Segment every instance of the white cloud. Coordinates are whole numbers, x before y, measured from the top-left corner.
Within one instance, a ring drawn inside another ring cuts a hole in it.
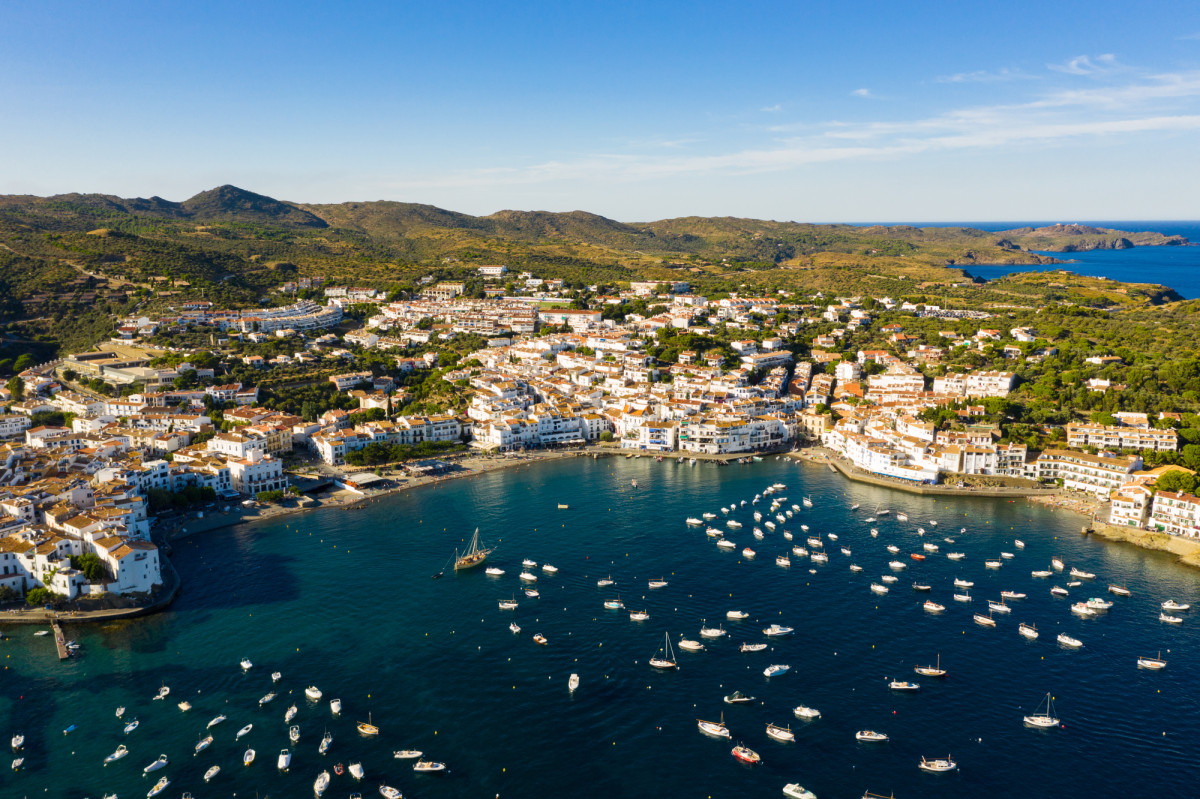
[[[850,94],[853,96],[867,98],[873,96],[868,88],[860,88],[859,89],[853,90]]]
[[[1110,53],[1096,56],[1094,60],[1086,55],[1077,56],[1064,64],[1047,64],[1049,69],[1068,74],[1079,75],[1093,75],[1108,72],[1117,67],[1115,55]]]
[[[776,104],[769,106],[759,109],[763,112],[774,113],[778,112],[782,110],[782,104]]]
[[[936,81],[940,83],[986,83],[1003,82],[1015,80],[1034,80],[1035,76],[1027,74],[1015,69],[1010,69],[1006,67],[996,71],[978,70],[978,71],[958,73],[937,78]]]

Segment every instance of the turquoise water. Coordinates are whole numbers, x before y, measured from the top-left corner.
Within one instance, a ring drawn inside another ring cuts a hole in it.
[[[822,797],[858,797],[865,790],[901,797],[1001,796],[1017,790],[1057,797],[1183,795],[1198,776],[1193,751],[1200,729],[1195,677],[1200,667],[1196,617],[1175,628],[1158,622],[1158,603],[1169,597],[1200,603],[1200,579],[1163,556],[1080,537],[1078,517],[1018,501],[929,499],[847,482],[821,467],[772,460],[747,466],[689,466],[643,458],[540,464],[417,490],[355,510],[330,510],[196,537],[178,544],[174,555],[185,589],[168,613],[103,629],[68,629],[85,647],[79,660],[59,664],[50,639],[10,626],[0,687],[0,735],[27,734],[25,770],[0,773],[2,797],[143,797],[160,773],[173,781],[163,797],[308,796],[318,771],[361,759],[367,774],[362,784],[337,776],[325,797],[373,796],[384,781],[412,797],[494,796],[777,797],[784,782],[799,781]],[[816,504],[786,525],[802,544],[801,523],[840,537],[815,575],[797,558],[787,571],[773,561],[790,546],[777,534],[755,542],[750,504],[736,511],[738,552],[723,552],[683,519],[746,498],[776,481],[788,484],[788,506],[809,494]],[[1098,619],[1080,620],[1047,591],[1063,580],[1030,578],[1056,554],[1098,576],[1072,592],[1072,601],[1102,594],[1107,581],[1125,583],[1135,593]],[[909,566],[887,596],[872,595],[867,586],[887,570],[889,541],[908,553],[949,534],[968,558],[956,564],[937,554]],[[499,548],[489,561],[508,570],[498,579],[479,571],[430,579],[474,528]],[[678,652],[678,673],[656,673],[646,665],[664,636],[697,638],[703,618],[731,632],[702,653]],[[703,737],[694,723],[723,713],[734,736],[763,755],[761,767],[742,766],[729,755],[732,743]],[[1029,593],[992,631],[972,624],[971,615],[1006,588]],[[524,556],[560,567],[556,577],[538,571],[541,599],[521,597],[517,576]],[[390,752],[414,747],[451,767],[447,775],[416,775]],[[1021,724],[1049,690],[1065,728],[1042,733]],[[961,765],[958,773],[928,776],[915,768],[919,758],[950,753]],[[209,751],[193,757],[192,747],[216,713],[228,715]],[[976,582],[972,607],[951,601],[952,580],[961,575]],[[933,663],[939,654],[950,676],[941,682],[913,676],[912,665]],[[945,613],[927,615],[912,580],[929,582]],[[1170,664],[1157,674],[1136,669],[1135,657],[1160,651]],[[628,609],[647,609],[652,618],[639,623],[601,603],[619,594]],[[766,738],[766,723],[791,724],[798,741],[786,745]],[[303,738],[292,748],[282,714],[294,700]],[[886,689],[887,678],[919,680],[921,692],[897,696]],[[888,744],[859,745],[852,734],[863,727],[887,732]],[[760,630],[774,620],[797,628],[789,639],[764,639]],[[720,698],[736,688],[759,698],[753,706],[726,706]],[[863,518],[879,505],[891,509],[873,539]],[[260,710],[273,670],[283,671],[278,700]],[[822,719],[804,724],[790,710],[801,703],[819,708]],[[290,773],[277,773],[274,758],[282,747],[295,749]],[[141,725],[127,737],[113,711],[119,704]],[[1080,651],[1062,650],[1053,639],[1063,630],[1085,642]],[[383,733],[364,740],[353,727],[369,715]],[[771,663],[791,664],[791,674],[767,681],[761,671]],[[140,771],[162,752],[172,763],[150,778]],[[1027,642],[1015,630],[1021,621],[1037,624],[1041,639]],[[104,768],[102,758],[123,742],[132,754]],[[1017,555],[996,572],[982,565],[1003,550]],[[765,640],[771,651],[741,655],[739,642]],[[326,694],[319,706],[302,697],[310,683]],[[520,609],[499,612],[496,601],[516,594]],[[329,755],[316,754],[324,730],[335,736]],[[724,620],[734,607],[752,614],[744,623]],[[240,765],[247,743],[258,751],[252,767]],[[215,763],[223,772],[206,786],[201,774]],[[172,689],[165,703],[150,699],[164,682]],[[663,576],[670,586],[650,592],[645,581]],[[583,681],[573,697],[566,688],[572,671]],[[328,712],[333,696],[344,701],[340,719]],[[251,722],[254,731],[235,744],[235,731]],[[597,589],[596,579],[611,574],[617,586]],[[746,544],[760,552],[752,562],[739,553]],[[256,665],[244,675],[237,662],[245,655]],[[530,641],[534,631],[549,637],[545,648]],[[185,715],[175,705],[185,698],[195,706]]]

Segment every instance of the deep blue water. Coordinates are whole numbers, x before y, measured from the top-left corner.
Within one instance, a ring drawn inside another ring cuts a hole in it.
[[[1080,537],[1080,517],[1017,501],[924,498],[846,482],[823,467],[779,461],[729,467],[676,465],[643,458],[540,464],[417,490],[356,510],[330,510],[179,541],[174,557],[186,588],[169,612],[144,620],[69,632],[84,644],[84,656],[62,665],[31,628],[8,628],[0,695],[1,736],[20,728],[27,736],[25,771],[0,773],[0,797],[143,797],[153,781],[140,770],[162,752],[170,756],[168,797],[309,796],[316,773],[334,763],[361,760],[368,774],[361,787],[337,777],[326,797],[373,796],[384,781],[415,797],[505,796],[778,797],[785,782],[799,781],[825,799],[894,792],[897,797],[1005,796],[1020,792],[1062,798],[1184,794],[1195,785],[1200,657],[1196,617],[1175,628],[1158,622],[1158,603],[1169,597],[1200,603],[1199,577],[1167,557]],[[797,558],[789,571],[773,563],[789,546],[777,533],[755,542],[750,504],[732,514],[747,526],[730,534],[740,551],[724,553],[683,519],[746,499],[775,481],[787,483],[788,506],[809,494],[816,504],[785,526],[841,536],[815,575]],[[1098,576],[1072,592],[1072,600],[1103,594],[1106,582],[1125,583],[1135,593],[1098,619],[1080,620],[1047,592],[1066,578],[1032,579],[1056,554]],[[430,579],[475,527],[498,549],[490,561],[508,570],[500,579],[475,572]],[[646,665],[664,635],[696,637],[703,618],[731,632],[702,653],[680,653],[678,673],[656,673]],[[701,736],[695,721],[722,713],[735,736],[764,756],[757,769],[733,761],[730,743]],[[991,631],[972,624],[970,615],[1006,588],[1030,594]],[[302,734],[289,774],[278,774],[274,758],[288,743],[282,713],[295,700]],[[451,766],[448,776],[420,777],[390,751],[411,746]],[[556,577],[539,573],[540,600],[523,597],[517,578],[524,556],[559,566]],[[1021,723],[1049,690],[1066,728],[1041,733]],[[796,634],[755,655],[736,651],[773,620],[796,627]],[[869,593],[868,584],[888,571],[890,541],[910,565],[886,597]],[[959,773],[929,776],[916,768],[919,757],[949,754],[961,763]],[[228,714],[210,750],[194,758],[191,747],[217,712]],[[951,601],[952,580],[961,575],[976,581],[973,607]],[[926,614],[911,582],[928,581],[945,613]],[[618,593],[629,609],[648,609],[651,619],[639,624],[601,604]],[[931,663],[939,656],[951,675],[941,682],[913,676],[912,665]],[[1157,673],[1137,670],[1136,656],[1161,651],[1170,665]],[[893,739],[884,745],[859,745],[852,734],[863,727],[883,730]],[[774,743],[764,733],[766,723],[791,724],[797,743]],[[896,696],[885,687],[887,677],[918,679],[921,692]],[[123,703],[142,726],[126,737],[112,711]],[[279,700],[259,709],[274,669],[284,672]],[[725,706],[720,698],[736,688],[759,697],[754,706]],[[383,731],[378,739],[360,738],[353,725],[368,714]],[[821,709],[822,719],[805,724],[790,713],[801,702]],[[932,538],[943,550],[920,564],[906,558]],[[1063,651],[1053,639],[1062,630],[1084,640],[1082,651]],[[873,539],[863,518],[880,506],[891,508]],[[768,682],[761,670],[770,663],[790,663],[793,673]],[[133,754],[105,768],[101,759],[123,742]],[[957,564],[944,558],[947,534],[968,557]],[[1042,637],[1030,643],[1016,633],[1020,621],[1035,623]],[[1000,571],[984,570],[983,559],[1014,551]],[[309,683],[326,692],[320,706],[302,698]],[[335,736],[328,757],[315,751],[325,729]],[[516,594],[518,611],[498,611],[496,601]],[[215,762],[224,771],[207,787],[200,777]],[[259,755],[251,768],[240,765],[247,742]],[[173,689],[166,703],[150,700],[163,682]],[[735,607],[752,614],[744,623],[723,619]],[[332,718],[326,701],[342,698],[343,717]],[[663,576],[670,586],[650,592],[645,581]],[[574,697],[566,689],[572,671],[583,680]],[[249,722],[255,729],[238,744],[234,732]],[[596,579],[612,574],[613,589],[596,588]],[[743,544],[760,552],[752,562],[740,555]],[[256,663],[245,675],[237,665],[243,655]],[[531,643],[534,631],[550,638],[546,648]],[[196,707],[185,715],[175,705],[185,697]]]

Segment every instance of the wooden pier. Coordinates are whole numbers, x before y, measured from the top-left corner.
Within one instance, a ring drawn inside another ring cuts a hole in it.
[[[57,649],[59,659],[62,660],[69,658],[69,652],[66,645],[65,635],[57,619],[51,620],[51,625]]]

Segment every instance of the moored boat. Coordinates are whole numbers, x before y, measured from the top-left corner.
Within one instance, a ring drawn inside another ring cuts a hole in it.
[[[820,718],[821,714],[817,709],[809,706],[801,705],[794,708],[793,711],[794,716],[802,720],[811,721]]]
[[[169,777],[164,776],[155,784],[147,794],[147,799],[152,799],[152,797],[156,796],[166,789],[170,783]]]
[[[1078,639],[1076,639],[1064,633],[1057,635],[1057,642],[1061,645],[1070,648],[1078,648],[1082,647],[1082,642]]]
[[[210,781],[219,774],[220,770],[220,766],[215,765],[208,768],[204,774],[203,778],[206,783]]]
[[[1039,633],[1034,625],[1025,623],[1021,623],[1018,628],[1019,634],[1031,640],[1035,640],[1039,637]]]
[[[732,755],[737,759],[748,764],[756,765],[761,763],[761,758],[758,753],[740,743],[731,750]]]
[[[763,672],[764,676],[770,678],[784,675],[790,671],[790,666],[783,664],[774,664],[767,667]]]
[[[428,773],[443,772],[447,770],[445,763],[433,761],[427,761],[419,758],[413,765],[413,771],[420,773]]]
[[[104,758],[104,765],[114,762],[124,757],[129,753],[125,745],[119,745],[114,752]]]
[[[727,739],[731,737],[729,730],[724,723],[722,713],[720,722],[714,722],[702,720],[698,720],[698,728],[703,734],[718,738],[723,738]]]
[[[495,549],[482,547],[479,542],[479,530],[476,528],[468,548],[461,556],[455,553],[454,570],[457,571],[472,568],[482,564]]]
[[[793,628],[774,623],[762,631],[764,635],[773,637],[787,635],[794,632]]]
[[[755,697],[746,695],[739,690],[736,690],[730,694],[725,696],[722,700],[727,704],[747,704],[755,701]]]
[[[817,795],[804,787],[798,783],[789,783],[784,786],[782,790],[784,796],[790,799],[817,799]]]
[[[1157,656],[1153,658],[1144,656],[1138,657],[1137,664],[1139,668],[1154,670],[1161,670],[1167,665],[1165,660],[1161,660],[1161,651]]]
[[[886,734],[870,730],[861,730],[855,733],[856,740],[864,742],[886,742],[890,739]]]
[[[768,648],[766,643],[742,643],[738,650],[743,653],[748,653],[762,651]]]
[[[957,768],[957,763],[948,756],[943,759],[928,759],[922,756],[921,761],[918,766],[921,770],[934,773],[939,773],[951,771]]]
[[[1057,727],[1060,723],[1059,719],[1054,715],[1053,702],[1051,694],[1047,693],[1044,700],[1045,709],[1040,705],[1034,714],[1023,717],[1024,723],[1029,726],[1043,729],[1047,729]]]
[[[775,740],[786,742],[795,742],[795,737],[789,727],[782,727],[768,722],[766,729],[766,734]]]

